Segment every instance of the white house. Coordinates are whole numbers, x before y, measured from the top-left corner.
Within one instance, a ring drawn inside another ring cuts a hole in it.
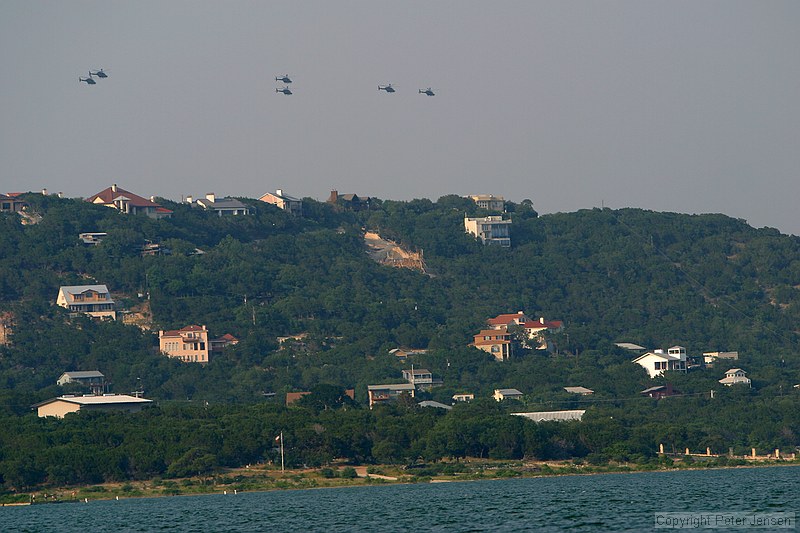
[[[511,220],[503,220],[503,216],[495,216],[479,217],[473,218],[465,217],[464,220],[465,231],[480,239],[486,245],[498,245],[502,247],[511,247],[510,232]]]
[[[84,313],[96,318],[107,318],[116,319],[115,303],[110,294],[106,285],[84,285],[82,286],[61,286],[56,301],[57,305],[69,309],[70,311]]]
[[[651,378],[661,375],[666,371],[686,371],[687,366],[686,359],[686,348],[679,346],[675,346],[668,349],[667,353],[660,349],[646,353],[633,360],[633,362],[645,368]]]
[[[730,386],[736,384],[746,384],[751,387],[751,380],[746,377],[746,373],[744,370],[737,368],[728,370],[725,374],[725,377],[718,382],[726,386]]]

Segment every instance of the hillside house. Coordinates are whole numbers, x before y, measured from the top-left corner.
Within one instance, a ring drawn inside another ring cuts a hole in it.
[[[746,377],[746,372],[743,370],[738,368],[734,368],[729,370],[725,373],[725,377],[718,382],[726,386],[731,386],[737,384],[746,384],[751,387],[751,380]]]
[[[225,348],[229,346],[233,346],[239,343],[239,339],[228,333],[226,333],[220,337],[210,340],[210,346],[211,352],[222,352]]]
[[[191,325],[177,330],[159,331],[159,339],[160,351],[166,355],[184,362],[195,362],[204,364],[209,362],[210,346],[208,339],[208,331],[206,326]]]
[[[13,194],[0,194],[0,212],[20,213],[27,209],[30,205],[25,201],[18,198],[18,192]]]
[[[64,286],[60,287],[56,302],[60,306],[68,309],[72,312],[85,314],[97,318],[105,318],[116,319],[116,305],[110,294],[106,285],[84,285],[80,286]]]
[[[353,211],[368,210],[370,207],[371,201],[371,197],[361,196],[361,197],[354,193],[339,194],[337,190],[332,190],[326,203],[328,203],[342,207]]]
[[[537,423],[543,422],[556,421],[560,422],[567,421],[581,421],[586,411],[584,410],[564,410],[560,411],[529,412],[513,413],[511,415],[524,417]]]
[[[481,331],[476,335],[474,335],[474,339],[471,345],[481,350],[491,354],[498,361],[507,361],[510,357],[512,353],[512,338],[511,334],[503,330],[498,330],[490,329]]]
[[[102,395],[87,395],[81,396],[65,395],[35,404],[32,407],[37,409],[38,417],[45,417],[52,416],[58,418],[62,418],[67,414],[80,411],[99,411],[120,410],[130,412],[138,412],[145,406],[152,403],[152,400],[127,395],[109,394]]]
[[[56,382],[58,386],[63,386],[75,383],[87,388],[91,389],[94,394],[103,394],[106,384],[105,376],[100,371],[70,371],[62,374]]]
[[[113,185],[86,199],[87,202],[102,205],[116,209],[122,213],[131,214],[143,214],[151,218],[157,219],[168,218],[172,216],[172,211],[155,202],[153,196],[149,200],[119,187],[115,183]]]
[[[434,378],[432,373],[426,369],[414,369],[412,366],[412,369],[406,369],[402,370],[403,379],[416,386],[420,390],[430,390],[432,387],[442,385],[443,381],[439,378]]]
[[[510,328],[518,327],[523,329],[527,338],[531,342],[526,342],[526,347],[530,347],[543,350],[553,350],[552,343],[547,340],[544,333],[558,333],[564,330],[563,322],[559,320],[554,320],[548,321],[543,317],[533,320],[522,311],[516,313],[506,314],[502,314],[487,320],[487,324],[491,329],[507,331]]]
[[[505,210],[505,201],[503,196],[496,196],[489,194],[484,194],[482,195],[472,195],[468,197],[480,208],[491,211],[504,212]]]
[[[82,242],[84,244],[96,246],[100,244],[107,236],[107,232],[85,232],[79,234],[79,238]]]
[[[626,342],[615,343],[615,345],[620,348],[638,353],[645,353],[647,350],[647,348],[634,343]]]
[[[405,360],[409,357],[419,355],[423,355],[427,353],[427,349],[414,349],[398,348],[394,348],[389,350],[389,354],[394,355],[399,361]]]
[[[651,387],[640,392],[642,395],[657,399],[659,399],[680,394],[677,390],[673,389],[672,383],[668,383],[665,385]]]
[[[281,189],[277,189],[275,193],[266,193],[259,198],[260,201],[274,205],[281,209],[294,215],[301,216],[302,214],[302,200],[288,195]]]
[[[368,385],[368,398],[370,410],[376,404],[395,401],[403,395],[407,395],[411,397],[415,397],[415,385],[407,382],[402,384]]]
[[[240,201],[236,199],[228,197],[221,198],[217,198],[214,193],[207,193],[205,198],[194,200],[193,196],[187,196],[185,200],[187,204],[207,210],[215,213],[219,216],[238,216],[252,214],[252,209]]]
[[[478,217],[474,218],[464,217],[464,223],[465,231],[480,239],[484,245],[495,245],[503,247],[511,247],[510,232],[511,220],[503,220],[503,216],[497,215],[498,216]]]
[[[659,349],[652,352],[648,352],[636,358],[632,362],[640,365],[646,370],[651,378],[662,375],[666,371],[680,371],[685,372],[687,369],[687,363],[686,348],[679,346],[675,346],[667,350],[666,354],[663,350]]]
[[[593,390],[580,386],[576,386],[574,387],[564,387],[565,391],[572,394],[577,394],[583,396],[587,396],[593,394],[594,392]]]
[[[472,393],[460,393],[452,396],[453,401],[456,402],[468,402],[474,400],[474,394]]]
[[[715,352],[703,352],[703,361],[706,366],[712,366],[718,361],[722,360],[735,361],[739,359],[739,355],[738,351],[734,351],[726,352],[717,351]]]
[[[493,398],[498,402],[505,400],[518,400],[522,398],[524,394],[518,390],[513,388],[507,389],[495,389],[493,394]]]

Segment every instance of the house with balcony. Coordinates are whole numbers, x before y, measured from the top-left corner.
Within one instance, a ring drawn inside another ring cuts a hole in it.
[[[478,217],[474,218],[464,217],[464,223],[465,231],[480,239],[484,245],[494,245],[504,247],[511,247],[510,232],[511,220],[503,220],[503,216],[497,215],[496,216]]]
[[[442,379],[434,377],[430,371],[426,369],[417,369],[413,368],[402,370],[403,379],[416,386],[417,389],[422,390],[429,390],[433,387],[442,385],[443,383]]]
[[[301,216],[302,214],[302,200],[284,193],[283,189],[277,189],[275,193],[266,193],[259,198],[260,201],[274,205],[281,209],[294,215]]]
[[[116,305],[110,294],[106,285],[84,285],[80,286],[64,286],[60,287],[56,302],[60,306],[65,308],[75,313],[82,313],[97,318],[105,318],[116,319]]]
[[[718,382],[726,386],[729,386],[741,384],[746,384],[751,387],[751,380],[746,377],[746,372],[743,370],[738,368],[734,368],[729,370],[725,373],[725,377]]]
[[[193,196],[186,196],[185,202],[194,207],[198,207],[215,213],[219,216],[239,216],[252,214],[252,209],[240,201],[232,197],[217,198],[214,193],[207,193],[204,198],[194,200]]]
[[[505,210],[505,201],[503,196],[496,196],[489,194],[484,194],[482,195],[472,195],[468,197],[480,208],[491,211],[504,212]]]
[[[177,359],[184,362],[189,362],[205,364],[209,362],[209,356],[211,348],[208,338],[208,331],[205,325],[200,326],[196,325],[191,325],[177,330],[159,331],[159,341],[160,351],[169,357]]]
[[[395,401],[403,395],[407,395],[413,398],[415,395],[416,385],[409,383],[398,384],[368,385],[368,398],[370,410],[375,405],[388,402]]]
[[[552,351],[553,347],[543,333],[558,333],[564,330],[563,322],[559,320],[547,320],[543,317],[534,320],[529,317],[521,310],[516,313],[506,314],[502,314],[487,320],[487,324],[491,329],[507,331],[510,328],[518,327],[523,329],[527,338],[531,342],[525,342],[525,347]]]
[[[512,336],[509,332],[502,330],[489,329],[480,331],[477,335],[474,335],[474,339],[471,345],[492,355],[498,361],[507,361],[511,356],[513,352],[512,347]]]
[[[149,200],[124,189],[115,184],[86,199],[86,201],[91,203],[105,206],[116,209],[122,213],[129,214],[143,214],[151,218],[156,219],[168,218],[172,216],[172,211],[155,202],[153,196]]]
[[[64,386],[70,384],[76,384],[91,389],[94,394],[102,394],[107,384],[104,374],[98,371],[70,371],[62,374],[56,382],[58,386]]]
[[[661,349],[654,350],[653,352],[648,352],[636,358],[632,362],[640,365],[646,370],[651,378],[654,378],[661,375],[666,371],[677,371],[686,372],[687,368],[687,361],[686,348],[679,346],[674,346],[668,349],[666,353]]]

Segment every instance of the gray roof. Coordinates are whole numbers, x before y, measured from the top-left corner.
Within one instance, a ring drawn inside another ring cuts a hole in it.
[[[60,377],[68,377],[74,379],[79,379],[92,378],[97,377],[102,378],[106,377],[101,372],[97,371],[70,371],[65,373]]]
[[[217,199],[213,202],[212,202],[207,199],[198,199],[196,203],[210,209],[248,209],[247,205],[236,199],[228,197],[225,198]]]
[[[624,342],[620,342],[622,343],[615,343],[616,346],[626,349],[635,351],[646,350],[646,348],[632,343]]]
[[[395,384],[373,385],[368,385],[368,391],[381,390],[415,390],[415,385],[408,383],[404,383],[400,384]]]
[[[426,401],[419,402],[418,406],[425,407],[432,407],[439,408],[447,410],[451,410],[452,406],[448,405],[435,401],[426,400]]]
[[[508,388],[510,389],[498,389],[494,392],[504,395],[502,396],[519,395],[523,395],[523,393],[522,392],[518,390],[513,388]]]
[[[581,394],[590,394],[594,392],[593,390],[581,386],[577,386],[575,387],[564,387],[564,390],[570,393]]]
[[[114,303],[109,291],[106,285],[102,284],[103,285],[92,285],[70,286],[60,286],[60,292],[64,294],[65,299],[70,303],[74,303],[73,295],[91,291],[108,295],[107,303]],[[95,302],[79,302],[82,303],[97,303]]]
[[[100,285],[92,285],[70,286],[61,286],[60,290],[66,293],[73,294],[79,294],[91,290],[96,292],[107,293],[109,292],[107,287],[104,283]]]
[[[575,420],[580,421],[586,410],[565,410],[563,411],[528,412],[524,413],[510,413],[516,416],[521,416],[537,422],[550,421],[566,421]]]

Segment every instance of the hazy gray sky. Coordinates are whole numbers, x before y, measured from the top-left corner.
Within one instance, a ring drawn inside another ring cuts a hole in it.
[[[800,1],[783,1],[566,1],[415,1],[72,1],[2,0],[0,6],[0,192],[47,189],[70,196],[88,196],[114,183],[139,194],[176,198],[207,193],[254,197],[281,187],[291,195],[326,199],[331,189],[397,200],[492,192],[517,202],[529,197],[541,214],[603,205],[694,213],[719,212],[800,235],[797,200],[800,195]],[[91,87],[76,80],[89,69],[104,67],[111,77]],[[294,79],[292,96],[276,94],[274,76],[287,73]],[[385,82],[397,86],[395,95],[376,91]],[[418,88],[434,87],[435,98],[417,94]]]

